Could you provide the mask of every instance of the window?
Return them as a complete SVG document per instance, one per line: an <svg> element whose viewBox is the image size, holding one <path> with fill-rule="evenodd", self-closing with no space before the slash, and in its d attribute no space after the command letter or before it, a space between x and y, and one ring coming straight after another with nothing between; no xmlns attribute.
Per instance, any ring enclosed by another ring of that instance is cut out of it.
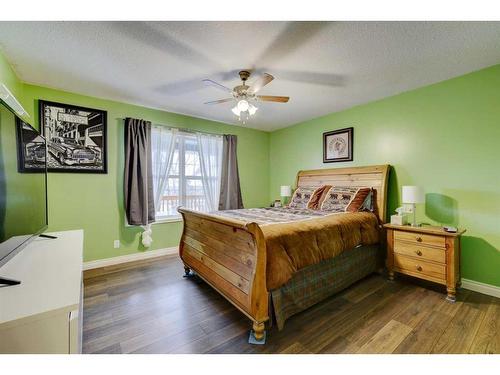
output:
<svg viewBox="0 0 500 375"><path fill-rule="evenodd" d="M152 144L153 178L155 200L156 220L179 217L176 207L180 206L199 211L212 211L217 209L219 200L222 151L222 136L200 133L192 133L160 126L154 126L152 130Z"/></svg>

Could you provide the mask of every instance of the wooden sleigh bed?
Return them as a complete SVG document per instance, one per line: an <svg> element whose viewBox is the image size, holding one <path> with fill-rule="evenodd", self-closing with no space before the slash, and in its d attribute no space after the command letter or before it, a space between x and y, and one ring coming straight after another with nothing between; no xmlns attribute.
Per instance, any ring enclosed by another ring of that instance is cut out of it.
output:
<svg viewBox="0 0 500 375"><path fill-rule="evenodd" d="M215 289L253 322L253 334L256 340L263 340L265 336L265 324L269 319L270 292L266 284L266 272L267 258L266 239L260 226L254 222L246 222L194 211L180 207L178 211L182 214L184 226L179 248L180 256L185 266L186 275L193 271ZM387 188L389 165L298 171L295 187L316 187L327 185L346 187L372 188L374 193L374 211L381 223L385 223L387 199Z"/></svg>

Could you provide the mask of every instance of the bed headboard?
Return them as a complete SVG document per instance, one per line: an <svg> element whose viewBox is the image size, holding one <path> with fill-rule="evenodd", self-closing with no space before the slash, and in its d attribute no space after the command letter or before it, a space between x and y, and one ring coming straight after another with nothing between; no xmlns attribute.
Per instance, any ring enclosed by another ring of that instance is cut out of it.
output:
<svg viewBox="0 0 500 375"><path fill-rule="evenodd" d="M378 165L374 166L354 167L325 169L309 170L299 171L297 175L296 187L307 186L315 186L328 185L339 186L364 187L374 188L375 192L375 208L377 215L382 222L386 223L387 197L387 190L389 170L390 165Z"/></svg>

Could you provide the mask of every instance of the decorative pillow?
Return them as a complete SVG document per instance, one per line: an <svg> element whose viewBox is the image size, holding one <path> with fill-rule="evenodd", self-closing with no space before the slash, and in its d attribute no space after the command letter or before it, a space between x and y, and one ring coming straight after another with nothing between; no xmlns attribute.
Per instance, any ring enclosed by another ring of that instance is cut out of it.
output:
<svg viewBox="0 0 500 375"><path fill-rule="evenodd" d="M373 193L371 188L360 188L346 210L348 212L368 211L372 211L372 195Z"/></svg>
<svg viewBox="0 0 500 375"><path fill-rule="evenodd" d="M295 191L292 197L288 206L289 208L304 209L310 208L309 205L311 200L317 204L320 198L317 198L318 190L322 190L320 191L323 192L322 187L318 188L314 187L298 187Z"/></svg>
<svg viewBox="0 0 500 375"><path fill-rule="evenodd" d="M308 204L308 208L310 209L319 210L322 202L326 193L329 191L332 186L330 185L325 185L316 189L313 194Z"/></svg>
<svg viewBox="0 0 500 375"><path fill-rule="evenodd" d="M332 187L324 196L324 198L321 204L321 210L339 212L357 212L365 207L367 199L371 199L371 188L338 187Z"/></svg>

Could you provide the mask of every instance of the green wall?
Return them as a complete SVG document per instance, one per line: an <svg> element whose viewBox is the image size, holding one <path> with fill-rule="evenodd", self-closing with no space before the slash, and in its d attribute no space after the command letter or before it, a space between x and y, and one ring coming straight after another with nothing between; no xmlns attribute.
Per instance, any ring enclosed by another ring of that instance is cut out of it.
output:
<svg viewBox="0 0 500 375"><path fill-rule="evenodd" d="M123 255L145 250L140 243L140 228L126 226L123 202L123 171L124 155L123 146L124 140L123 119L127 117L142 118L156 123L223 134L236 134L238 138L238 156L242 193L244 204L248 207L267 205L269 194L269 133L260 131L142 107L21 83L10 68L4 58L0 54L0 82L5 82L17 97L31 116L29 122L38 129L38 99L53 101L106 110L108 114L108 174L87 174L49 173L48 179L49 223L49 231L55 231L81 228L85 229L84 260L87 261ZM177 246L182 228L182 222L153 224L153 242L151 249ZM121 241L121 249L113 249L113 242L116 238Z"/></svg>
<svg viewBox="0 0 500 375"><path fill-rule="evenodd" d="M400 203L400 190L402 185L418 185L423 187L426 193L426 204L417 208L420 222L449 224L466 228L467 232L462 241L462 273L464 278L500 286L500 169L498 165L500 158L500 65L426 87L301 123L272 133L270 144L270 200L279 197L279 185L293 184L297 171L303 169L371 165L387 163L393 166L390 177L389 206L391 213ZM327 131L354 126L354 162L322 164L322 133Z"/></svg>

